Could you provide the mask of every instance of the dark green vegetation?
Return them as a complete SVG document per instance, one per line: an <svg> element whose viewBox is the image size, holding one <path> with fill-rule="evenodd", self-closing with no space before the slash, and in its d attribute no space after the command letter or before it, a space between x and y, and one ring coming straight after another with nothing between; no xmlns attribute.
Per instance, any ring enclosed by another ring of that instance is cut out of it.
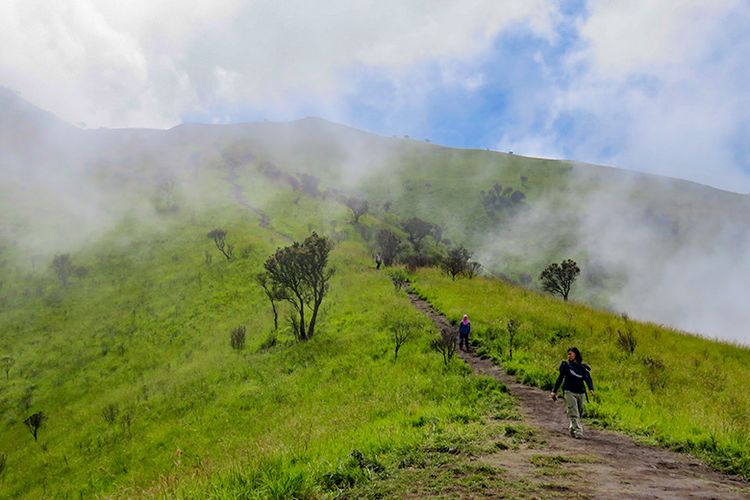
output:
<svg viewBox="0 0 750 500"><path fill-rule="evenodd" d="M645 176L479 151L457 151L412 141L376 137L316 120L240 126L183 126L167 131L129 130L81 131L16 103L0 119L3 182L0 186L0 489L11 496L83 496L285 497L435 494L450 482L451 492L527 496L533 484L509 484L499 467L466 462L491 446L516 446L505 426L518 415L501 387L491 380L472 376L460 361L432 350L439 335L411 305L399 286L416 277L416 287L452 318L469 311L485 350L531 384L548 385L567 343L579 342L603 394L593 407L599 422L705 455L718 467L747 474L747 400L739 388L747 379L747 351L599 313L486 278L464 279L474 272L452 273L444 258L453 248L457 262L467 265L470 252L490 270L524 282L550 262L574 256L584 270L572 296L606 302L606 290L620 279L616 268L588 275L586 255L576 255L580 201L569 191L586 192L620 177L631 177L643 210L663 209L675 229L668 245L677 245L685 235L680 204L689 205L705 226L728 213L743 215L744 199L710 192L718 200L707 210L684 182L662 185ZM314 232L333 244L327 262L333 270L313 331L300 329L301 319L284 290L268 278L268 263L277 250L303 243ZM485 263L480 249L493 229L505 230L500 250ZM548 219L519 225L529 209L554 206ZM400 261L404 267L375 271L372 255L381 250L386 266ZM514 331L513 361L505 361L509 346L502 341L506 326Z"/></svg>

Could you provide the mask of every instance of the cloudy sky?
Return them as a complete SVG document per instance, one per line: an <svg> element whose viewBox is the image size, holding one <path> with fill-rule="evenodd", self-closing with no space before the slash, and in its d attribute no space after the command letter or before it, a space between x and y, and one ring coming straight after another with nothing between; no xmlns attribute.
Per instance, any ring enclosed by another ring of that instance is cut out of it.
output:
<svg viewBox="0 0 750 500"><path fill-rule="evenodd" d="M219 0L196 2L185 0L3 0L0 4L0 84L15 90L28 100L81 127L169 127L185 121L226 122L293 119L314 115L386 135L405 135L451 146L489 148L533 156L575 159L683 178L737 192L750 192L750 2L746 0L617 0L606 1L397 0Z"/></svg>

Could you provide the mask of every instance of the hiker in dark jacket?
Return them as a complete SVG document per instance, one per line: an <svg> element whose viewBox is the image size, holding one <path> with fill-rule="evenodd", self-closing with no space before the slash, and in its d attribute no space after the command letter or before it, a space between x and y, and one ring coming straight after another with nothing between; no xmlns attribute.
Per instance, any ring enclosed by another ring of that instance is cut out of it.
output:
<svg viewBox="0 0 750 500"><path fill-rule="evenodd" d="M463 318L459 326L459 348L462 350L467 351L469 350L469 346L468 342L471 329L471 325L469 320L468 315L464 314Z"/></svg>
<svg viewBox="0 0 750 500"><path fill-rule="evenodd" d="M567 352L567 360L562 362L559 368L559 375L550 396L554 402L558 390L562 383L564 400L566 404L566 411L570 421L569 431L572 437L580 439L582 435L580 420L584 410L584 400L587 386L593 396L594 388L590 373L590 367L583 363L580 351L575 347L571 347Z"/></svg>

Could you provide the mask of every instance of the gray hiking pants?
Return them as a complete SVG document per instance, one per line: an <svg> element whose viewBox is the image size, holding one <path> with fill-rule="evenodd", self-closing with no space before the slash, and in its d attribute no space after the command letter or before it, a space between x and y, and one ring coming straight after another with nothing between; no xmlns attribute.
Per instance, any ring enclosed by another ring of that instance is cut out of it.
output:
<svg viewBox="0 0 750 500"><path fill-rule="evenodd" d="M566 405L566 410L570 423L569 430L572 437L582 437L582 428L580 424L580 420L583 414L585 394L581 393L581 394L565 391L564 398Z"/></svg>

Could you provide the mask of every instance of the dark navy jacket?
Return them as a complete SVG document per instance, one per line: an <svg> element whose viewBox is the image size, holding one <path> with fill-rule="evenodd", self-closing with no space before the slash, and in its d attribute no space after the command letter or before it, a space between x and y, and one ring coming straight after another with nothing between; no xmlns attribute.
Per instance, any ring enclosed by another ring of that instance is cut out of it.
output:
<svg viewBox="0 0 750 500"><path fill-rule="evenodd" d="M459 325L459 332L460 334L469 335L470 331L470 322L465 324L462 321Z"/></svg>
<svg viewBox="0 0 750 500"><path fill-rule="evenodd" d="M568 391L574 393L581 394L585 393L585 389L584 382L592 392L594 389L593 382L589 373L589 369L585 366L579 363L571 363L567 361L563 361L560 366L559 370L559 374L553 390L556 394L562 382L563 391Z"/></svg>

